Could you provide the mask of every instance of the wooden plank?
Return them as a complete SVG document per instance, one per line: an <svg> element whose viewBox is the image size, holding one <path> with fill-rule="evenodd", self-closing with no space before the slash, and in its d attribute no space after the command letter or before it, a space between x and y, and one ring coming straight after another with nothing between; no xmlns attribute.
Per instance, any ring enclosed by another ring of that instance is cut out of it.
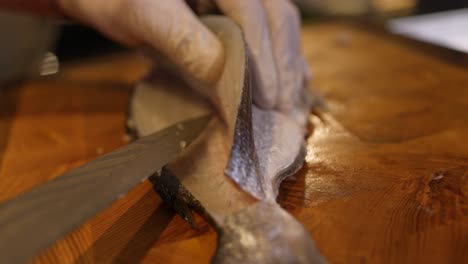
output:
<svg viewBox="0 0 468 264"><path fill-rule="evenodd" d="M363 28L344 24L328 22L304 27L303 32L304 50L316 76L313 84L327 99L330 112L324 115L325 123L314 119L315 131L310 139L306 166L296 179L284 182L280 196L280 203L306 225L330 263L461 263L468 258L468 201L468 145L465 139L468 134L468 71L462 67L420 51L413 46ZM0 146L0 200L4 201L67 170L125 143L125 113L129 90L134 82L148 69L146 62L130 53L108 58L86 61L64 67L60 76L28 82L6 91L17 104L9 104L7 114L2 114L0 122L9 132L0 136L7 139ZM106 263L114 261L161 263L207 263L216 245L215 233L202 219L196 218L202 229L196 231L164 206L148 184L144 184L34 260L35 263Z"/></svg>
<svg viewBox="0 0 468 264"><path fill-rule="evenodd" d="M333 263L462 263L468 259L468 146L465 138L468 134L468 73L467 69L436 58L411 46L405 46L384 34L375 34L360 27L338 24L324 24L304 29L305 54L315 70L315 85L327 100L330 111L327 126L318 121L315 132L309 140L307 165L299 179L299 183L290 181L283 189L282 204L306 224L326 257Z"/></svg>

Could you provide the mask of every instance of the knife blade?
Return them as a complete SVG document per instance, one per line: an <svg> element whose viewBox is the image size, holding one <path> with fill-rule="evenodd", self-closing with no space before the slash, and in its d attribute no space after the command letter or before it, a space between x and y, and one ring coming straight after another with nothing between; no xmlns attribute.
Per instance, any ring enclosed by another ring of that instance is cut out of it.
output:
<svg viewBox="0 0 468 264"><path fill-rule="evenodd" d="M151 135L144 137L66 173L27 192L10 201L0 205L0 263L24 263L58 239L64 236L126 194L137 185L159 170L166 164L178 156L204 129L210 120L210 116L206 116L188 120L159 131Z"/></svg>

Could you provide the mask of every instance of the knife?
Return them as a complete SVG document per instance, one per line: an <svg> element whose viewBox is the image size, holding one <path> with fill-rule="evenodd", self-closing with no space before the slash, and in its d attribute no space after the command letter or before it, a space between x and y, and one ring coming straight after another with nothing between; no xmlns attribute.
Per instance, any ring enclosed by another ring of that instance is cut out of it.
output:
<svg viewBox="0 0 468 264"><path fill-rule="evenodd" d="M165 165L176 157L203 131L210 120L209 115L187 120L135 141L114 151L66 173L50 181L36 187L12 200L6 202L0 206L0 263L24 263L49 246L58 239L64 236L129 192L134 187L158 171Z"/></svg>

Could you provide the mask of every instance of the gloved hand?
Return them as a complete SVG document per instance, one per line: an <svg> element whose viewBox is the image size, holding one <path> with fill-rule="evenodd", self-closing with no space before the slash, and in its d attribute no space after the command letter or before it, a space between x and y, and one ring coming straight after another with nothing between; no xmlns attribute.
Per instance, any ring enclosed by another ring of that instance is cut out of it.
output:
<svg viewBox="0 0 468 264"><path fill-rule="evenodd" d="M144 44L149 45L162 53L193 77L203 82L214 82L219 76L223 65L223 48L218 39L201 23L183 0L112 0L105 1L86 0L56 0L68 15L95 27L116 40L131 46ZM222 13L234 20L243 29L254 63L254 81L258 82L253 94L255 104L266 109L278 109L284 112L292 111L309 76L308 69L300 49L300 18L297 10L290 0L206 0L199 1L216 5Z"/></svg>
<svg viewBox="0 0 468 264"><path fill-rule="evenodd" d="M257 83L257 89L253 91L254 101L258 106L267 109L275 108L287 113L293 111L295 106L302 95L301 91L310 78L310 70L301 52L300 27L300 16L294 4L289 0L216 0L217 5L222 12L239 24L245 35L254 63L254 78Z"/></svg>

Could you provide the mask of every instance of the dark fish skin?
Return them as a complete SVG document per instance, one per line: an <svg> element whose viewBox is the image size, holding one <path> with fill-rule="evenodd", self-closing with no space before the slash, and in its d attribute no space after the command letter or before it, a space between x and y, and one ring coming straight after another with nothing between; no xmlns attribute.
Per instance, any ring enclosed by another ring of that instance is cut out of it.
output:
<svg viewBox="0 0 468 264"><path fill-rule="evenodd" d="M188 192L173 173L164 167L163 167L160 173L156 173L149 178L149 179L153 185L155 190L166 203L177 213L183 217L194 229L198 229L198 226L195 221L194 217L190 208L190 201L195 200L192 195Z"/></svg>
<svg viewBox="0 0 468 264"><path fill-rule="evenodd" d="M253 131L252 116L252 96L251 89L252 85L251 78L248 67L245 66L244 81L242 89L240 102L237 113L236 122L234 130L234 135L230 158L226 170L226 174L230 176L242 189L259 199L266 199L267 195L265 179L261 174L259 166L259 161L255 147L255 140Z"/></svg>
<svg viewBox="0 0 468 264"><path fill-rule="evenodd" d="M302 225L289 214L276 204L260 202L239 212L226 217L224 221L220 225L220 236L218 240L218 248L212 262L218 264L233 264L242 263L246 264L267 263L273 264L288 263L314 263L321 264L326 262L317 250L313 241Z"/></svg>

